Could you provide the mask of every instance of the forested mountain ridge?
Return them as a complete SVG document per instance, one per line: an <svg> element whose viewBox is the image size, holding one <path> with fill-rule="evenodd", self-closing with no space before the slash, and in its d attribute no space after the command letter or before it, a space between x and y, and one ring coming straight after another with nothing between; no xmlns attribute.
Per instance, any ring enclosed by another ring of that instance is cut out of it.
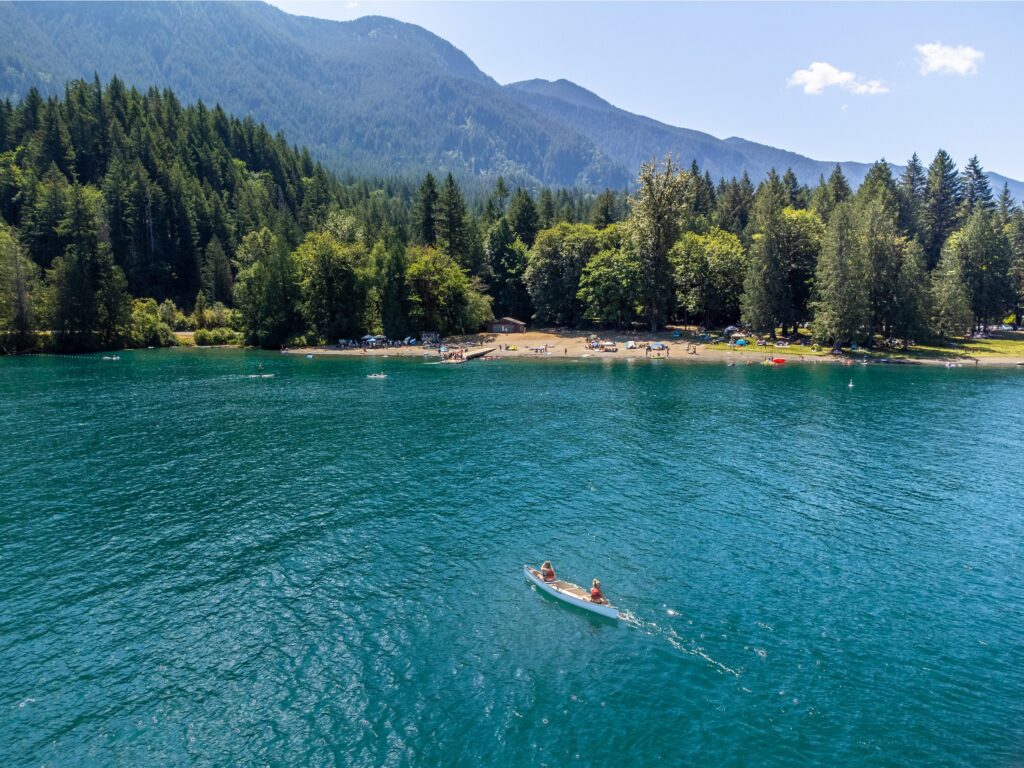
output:
<svg viewBox="0 0 1024 768"><path fill-rule="evenodd" d="M263 3L88 3L0 3L0 95L18 98L34 85L45 94L61 93L65 81L98 73L102 81L118 75L130 85L170 87L182 100L219 103L232 114L252 116L306 146L336 170L361 175L418 174L427 169L450 169L465 176L505 174L508 178L561 185L622 186L628 181L626 171L602 157L589 141L523 107L449 43L419 27L376 16L343 23L289 15Z"/></svg>
<svg viewBox="0 0 1024 768"><path fill-rule="evenodd" d="M639 163L670 153L683 164L694 160L715 179L748 174L757 183L770 170L792 168L800 182L813 185L836 165L735 137L723 140L705 133L672 126L619 109L584 88L564 80L533 80L501 87L452 44L417 26L375 16L344 23L290 15L264 3L38 3L0 3L0 97L20 98L34 85L45 95L61 94L65 81L99 75L104 82L116 76L140 88L171 87L182 100L221 104L230 114L251 116L306 147L335 171L363 176L420 175L426 171L453 172L462 180L478 179L488 185L498 176L531 186L579 186L590 189L621 188L633 182ZM841 166L850 182L859 185L870 165L845 161ZM1010 180L1011 193L1024 199L1024 184ZM1000 188L1005 178L991 173L993 187Z"/></svg>

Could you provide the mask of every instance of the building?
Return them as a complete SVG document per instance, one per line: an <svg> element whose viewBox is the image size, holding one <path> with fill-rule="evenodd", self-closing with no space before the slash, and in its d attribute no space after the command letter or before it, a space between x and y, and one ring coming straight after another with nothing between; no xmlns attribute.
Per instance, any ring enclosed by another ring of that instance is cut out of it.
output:
<svg viewBox="0 0 1024 768"><path fill-rule="evenodd" d="M503 317L488 322L486 330L490 333L525 333L526 329L526 323L510 317Z"/></svg>

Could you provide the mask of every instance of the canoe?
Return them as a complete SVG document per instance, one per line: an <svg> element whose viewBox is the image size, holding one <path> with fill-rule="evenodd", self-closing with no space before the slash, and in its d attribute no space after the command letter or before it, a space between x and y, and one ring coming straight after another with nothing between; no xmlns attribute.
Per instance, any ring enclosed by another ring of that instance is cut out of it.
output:
<svg viewBox="0 0 1024 768"><path fill-rule="evenodd" d="M577 585L561 580L556 580L552 582L545 582L539 571L524 564L524 574L526 578L539 588L556 598L571 605L611 618L617 619L622 617L618 609L609 604L598 604L591 601L588 593Z"/></svg>

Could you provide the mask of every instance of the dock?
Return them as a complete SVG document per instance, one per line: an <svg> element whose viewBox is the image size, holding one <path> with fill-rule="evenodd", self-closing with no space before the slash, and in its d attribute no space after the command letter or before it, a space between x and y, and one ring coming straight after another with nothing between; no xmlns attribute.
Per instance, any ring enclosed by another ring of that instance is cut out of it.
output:
<svg viewBox="0 0 1024 768"><path fill-rule="evenodd" d="M466 351L461 359L450 359L441 361L442 364L459 364L483 357L497 349L492 347L490 348L481 349L470 351Z"/></svg>

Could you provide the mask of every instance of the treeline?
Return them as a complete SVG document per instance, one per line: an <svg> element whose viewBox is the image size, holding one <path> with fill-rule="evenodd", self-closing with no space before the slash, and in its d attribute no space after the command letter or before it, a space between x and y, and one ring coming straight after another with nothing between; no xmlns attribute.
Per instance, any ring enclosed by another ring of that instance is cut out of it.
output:
<svg viewBox="0 0 1024 768"><path fill-rule="evenodd" d="M509 315L543 325L661 326L673 321L716 326L741 321L756 331L787 334L808 323L818 341L835 345L958 335L1020 313L1024 290L1024 214L1005 188L996 200L976 157L960 172L944 151L926 169L915 155L897 180L885 162L876 163L855 193L839 168L812 188L799 184L793 172L772 173L757 186L747 177L716 182L694 164L684 170L669 161L642 167L634 193L511 189L500 177L490 192L467 199L454 178L341 182L263 125L199 105L182 106L170 91L137 92L116 81L71 82L63 99L43 99L33 90L19 103L0 102L0 328L8 350L51 345L69 349L172 343L171 329L231 326L253 345L331 342L372 332L398 337L428 329L446 334L477 331L492 315Z"/></svg>

